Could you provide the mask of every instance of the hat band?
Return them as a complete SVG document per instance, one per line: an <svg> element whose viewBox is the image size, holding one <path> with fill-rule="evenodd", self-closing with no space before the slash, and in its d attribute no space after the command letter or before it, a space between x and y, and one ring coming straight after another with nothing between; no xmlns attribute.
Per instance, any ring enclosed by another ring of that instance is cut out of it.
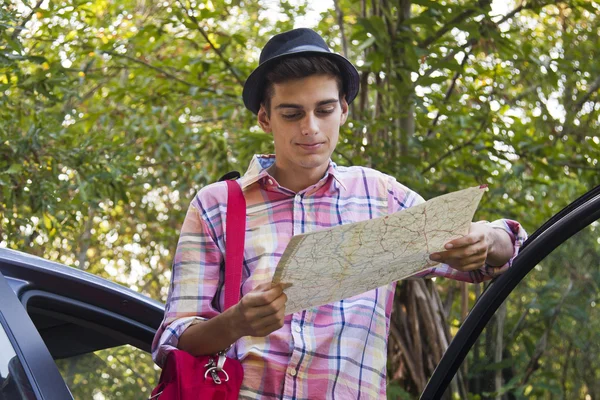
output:
<svg viewBox="0 0 600 400"><path fill-rule="evenodd" d="M295 54L293 53L312 51L316 52L329 53L333 53L329 49L318 46L312 45L301 45L285 51L283 53L273 57L270 59L290 54Z"/></svg>

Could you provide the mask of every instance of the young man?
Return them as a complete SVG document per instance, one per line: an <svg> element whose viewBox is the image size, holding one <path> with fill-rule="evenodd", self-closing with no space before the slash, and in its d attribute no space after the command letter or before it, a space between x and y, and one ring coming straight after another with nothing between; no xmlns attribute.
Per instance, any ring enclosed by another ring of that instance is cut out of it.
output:
<svg viewBox="0 0 600 400"><path fill-rule="evenodd" d="M213 354L233 344L227 356L238 358L244 367L244 377L240 397L274 399L385 399L386 381L386 352L389 322L395 287L394 283L339 302L306 310L284 317L286 297L281 288L270 285L275 268L289 241L294 235L386 215L423 202L422 198L389 176L368 168L336 166L330 159L338 140L340 126L346 122L349 103L357 96L359 80L357 70L344 58L330 52L322 38L310 29L298 29L274 36L261 52L260 65L247 80L243 95L246 106L255 113L263 130L273 135L275 155L254 157L245 175L239 180L247 203L247 224L241 299L237 305L223 312L223 290L224 234L227 191L224 182L203 187L192 202L183 226L173 266L172 282L163 323L155 338L153 349L155 361L161 365L169 351L177 347L195 355ZM419 276L443 276L477 283L500 273L508 267L525 235L516 221L500 221L473 224L469 235L448 243L444 252L432 254L430 258L443 264L423 272Z"/></svg>

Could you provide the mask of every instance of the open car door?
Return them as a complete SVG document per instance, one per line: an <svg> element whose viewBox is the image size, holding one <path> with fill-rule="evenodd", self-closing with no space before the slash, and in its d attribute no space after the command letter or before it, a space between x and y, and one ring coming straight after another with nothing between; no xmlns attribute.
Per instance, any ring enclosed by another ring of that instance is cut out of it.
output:
<svg viewBox="0 0 600 400"><path fill-rule="evenodd" d="M548 221L527 240L511 268L488 287L470 312L445 353L421 395L421 399L476 399L565 398L600 399L600 222L600 185L575 201ZM453 379L459 374L461 379Z"/></svg>

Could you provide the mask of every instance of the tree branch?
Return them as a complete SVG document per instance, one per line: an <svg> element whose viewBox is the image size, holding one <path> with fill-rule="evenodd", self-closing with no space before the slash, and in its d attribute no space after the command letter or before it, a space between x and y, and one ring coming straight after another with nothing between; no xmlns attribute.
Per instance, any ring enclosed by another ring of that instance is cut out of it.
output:
<svg viewBox="0 0 600 400"><path fill-rule="evenodd" d="M582 98L578 101L577 102L573 108L573 112L578 112L583 106L590 98L592 94L593 94L600 89L600 77L598 77L592 84L589 89Z"/></svg>
<svg viewBox="0 0 600 400"><path fill-rule="evenodd" d="M88 215L83 227L83 231L80 237L78 245L78 250L77 257L78 265L77 263L78 268L84 270L85 268L85 262L87 258L87 252L90 246L91 238L91 230L93 227L93 220L95 212L94 206L88 204Z"/></svg>
<svg viewBox="0 0 600 400"><path fill-rule="evenodd" d="M431 36L425 39L418 43L418 47L422 48L426 48L433 43L439 39L445 34L462 22L480 10L477 9L470 9L464 11L455 17L443 26ZM483 5L491 3L491 0L485 0Z"/></svg>
<svg viewBox="0 0 600 400"><path fill-rule="evenodd" d="M118 355L116 355L112 358L114 359L120 364L126 368L132 371L133 374L138 378L139 382L147 383L147 377L142 375L137 372L136 367L125 362L120 359Z"/></svg>
<svg viewBox="0 0 600 400"><path fill-rule="evenodd" d="M473 10L467 10L457 16L437 31L431 36L425 39L418 44L419 47L424 48L436 41L449 31L454 27L467 18L477 10L471 9ZM493 23L499 25L511 18L518 13L526 9L531 9L533 5L523 3L505 15L498 21ZM486 1L485 3L489 4L491 1Z"/></svg>
<svg viewBox="0 0 600 400"><path fill-rule="evenodd" d="M417 366L411 356L410 347L407 343L405 343L402 335L395 322L390 321L390 337L399 345L402 356L407 365L407 370L414 382L418 382Z"/></svg>
<svg viewBox="0 0 600 400"><path fill-rule="evenodd" d="M101 88L107 81L117 75L113 74L109 75L108 79L106 79L102 81L95 86L82 96L79 103L83 103L88 99L93 96L96 91Z"/></svg>
<svg viewBox="0 0 600 400"><path fill-rule="evenodd" d="M563 366L561 377L561 385L563 392L564 395L568 394L567 393L567 387L566 383L567 379L567 375L571 358L573 346L573 342L570 338L569 340L569 344L566 353L566 359Z"/></svg>
<svg viewBox="0 0 600 400"><path fill-rule="evenodd" d="M503 303L496 312L495 317L495 322L497 326L496 331L495 345L494 352L494 364L499 364L503 359L503 349L504 347L503 340L507 310L506 309L506 303ZM502 369L496 369L494 376L494 387L496 393L500 393L502 386ZM496 400L501 400L503 396L496 396Z"/></svg>
<svg viewBox="0 0 600 400"><path fill-rule="evenodd" d="M215 45L210 39L199 22L193 14L192 10L188 10L181 0L176 0L180 5L188 17L196 26L198 30L212 49L225 64L227 68L232 74L237 82L243 87L244 83L240 78L235 70L228 60L226 59L222 53Z"/></svg>
<svg viewBox="0 0 600 400"><path fill-rule="evenodd" d="M434 358L435 364L438 363L447 347L443 341L444 337L443 328L438 322L435 317L432 308L433 299L429 295L427 288L423 280L416 280L412 282L414 289L414 295L419 301L417 305L419 314L423 323L423 330L427 345L430 350L429 356Z"/></svg>
<svg viewBox="0 0 600 400"><path fill-rule="evenodd" d="M444 159L468 146L472 145L481 132L486 128L487 124L487 117L482 123L478 131L472 138L458 146L448 151L444 154L436 161L431 163L421 171L421 174L425 174L427 172L432 168L434 168L444 160Z"/></svg>
<svg viewBox="0 0 600 400"><path fill-rule="evenodd" d="M36 12L36 11L42 4L44 0L39 0L36 4L32 9L30 14L26 17L23 20L19 26L15 27L15 28L11 36L11 40L15 40L19 34L24 28L26 24L32 17Z"/></svg>
<svg viewBox="0 0 600 400"><path fill-rule="evenodd" d="M564 167L568 167L574 169L590 170L595 171L600 171L600 167L596 167L581 165L574 164L566 162L559 163L561 162L556 163L552 162L548 162L548 164L553 165Z"/></svg>
<svg viewBox="0 0 600 400"><path fill-rule="evenodd" d="M425 174L427 172L432 168L434 168L439 164L446 158L453 154L454 153L459 151L466 147L470 146L474 141L475 137L473 137L473 138L466 142L448 151L444 154L437 160L435 162L431 163L421 171L421 174Z"/></svg>
<svg viewBox="0 0 600 400"><path fill-rule="evenodd" d="M348 51L347 38L345 33L344 22L344 16L343 12L339 6L339 0L334 0L334 5L338 20L338 24L340 28L340 32L342 45L343 56L348 58ZM355 104L354 102L350 105L351 115L355 115Z"/></svg>
<svg viewBox="0 0 600 400"><path fill-rule="evenodd" d="M450 97L454 90L457 81L461 74L470 53L470 50L466 51L462 61L460 65L461 70L456 72L453 77L452 81L446 93L443 101L442 106L448 103ZM441 113L439 107L436 114L431 126L428 130L426 136L429 137L432 135L434 129L437 125Z"/></svg>
<svg viewBox="0 0 600 400"><path fill-rule="evenodd" d="M493 23L497 25L499 25L511 18L515 15L523 10L532 8L533 7L529 4L525 3L525 1L523 1L523 3L519 6L514 9L504 16L498 21Z"/></svg>
<svg viewBox="0 0 600 400"><path fill-rule="evenodd" d="M334 5L337 16L338 22L340 29L341 38L343 51L343 56L347 58L348 56L347 39L345 34L344 23L344 16L343 12L339 6L339 0L333 0Z"/></svg>
<svg viewBox="0 0 600 400"><path fill-rule="evenodd" d="M525 385L531 376L539 367L539 361L543 355L546 349L549 337L564 303L573 286L573 280L570 280L568 285L555 308L554 308L546 329L538 341L535 350L525 371L525 374L521 382L521 385Z"/></svg>
<svg viewBox="0 0 600 400"><path fill-rule="evenodd" d="M473 39L469 39L466 43L459 47L455 48L452 49L447 55L440 59L442 61L447 61L454 57L457 53L461 51L465 51L466 48L475 44L477 42ZM432 67L425 71L424 72L420 77L421 78L429 76L433 72L439 70ZM418 82L418 79L415 83L415 86ZM434 59L437 60L439 59Z"/></svg>
<svg viewBox="0 0 600 400"><path fill-rule="evenodd" d="M510 345L525 325L525 320L528 315L529 311L530 310L526 307L519 318L519 319L509 334L506 341L506 346Z"/></svg>
<svg viewBox="0 0 600 400"><path fill-rule="evenodd" d="M419 319L420 315L417 306L417 299L415 292L416 282L409 281L407 286L408 292L407 300L406 304L410 335L414 338L413 343L413 353L415 356L415 361L417 368L416 374L419 378L417 382L418 388L422 389L424 387L427 380L425 374L425 369L423 353L423 338L420 332L422 332Z"/></svg>
<svg viewBox="0 0 600 400"><path fill-rule="evenodd" d="M218 95L237 99L237 96L225 93L218 93L216 90L207 88L201 88L170 73L160 68L150 64L142 60L129 56L125 54L121 54L108 50L98 50L104 53L117 57L121 57L138 64L143 65L169 78L185 85L189 87L198 87L199 91L212 93Z"/></svg>

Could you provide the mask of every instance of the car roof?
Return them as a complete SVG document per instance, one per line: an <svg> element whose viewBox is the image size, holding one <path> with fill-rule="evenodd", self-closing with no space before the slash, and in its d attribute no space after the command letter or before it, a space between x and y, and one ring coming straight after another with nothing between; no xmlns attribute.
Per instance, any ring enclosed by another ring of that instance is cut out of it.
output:
<svg viewBox="0 0 600 400"><path fill-rule="evenodd" d="M125 316L155 328L159 327L164 311L164 305L159 302L126 287L87 272L22 252L8 249L0 248L0 271L13 285L13 289L20 298L25 291L33 289L65 296L82 302L99 305L108 310Z"/></svg>

